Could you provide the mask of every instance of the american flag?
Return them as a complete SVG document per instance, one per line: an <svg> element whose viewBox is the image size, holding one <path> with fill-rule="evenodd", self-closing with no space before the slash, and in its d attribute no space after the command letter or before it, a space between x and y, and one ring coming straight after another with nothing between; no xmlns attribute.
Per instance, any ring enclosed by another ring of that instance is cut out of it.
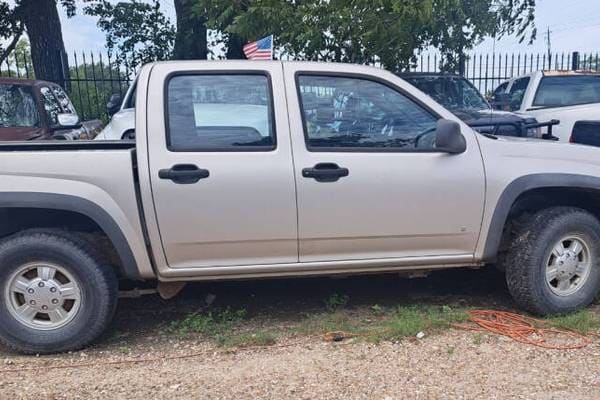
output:
<svg viewBox="0 0 600 400"><path fill-rule="evenodd" d="M251 60L271 60L273 55L273 35L266 37L261 39L247 44L242 48L247 58Z"/></svg>

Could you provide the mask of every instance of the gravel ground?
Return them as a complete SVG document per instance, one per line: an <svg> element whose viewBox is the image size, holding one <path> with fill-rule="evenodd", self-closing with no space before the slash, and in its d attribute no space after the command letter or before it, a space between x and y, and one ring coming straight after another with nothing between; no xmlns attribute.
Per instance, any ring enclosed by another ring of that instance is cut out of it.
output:
<svg viewBox="0 0 600 400"><path fill-rule="evenodd" d="M282 338L273 346L261 348L226 349L199 338L180 339L165 332L165 324L197 308L207 292L214 293L218 299L215 306L234 306L243 304L250 314L245 324L262 327L285 326L303 315L322 309L322 298L329 293L345 293L350 299L349 308L375 304L392 305L416 302L430 304L460 303L475 307L508 308L512 306L503 286L493 272L445 272L424 280L410 281L387 277L355 278L344 280L298 280L192 285L177 301L165 302L152 298L121 301L114 326L98 344L81 352L43 357L28 357L12 354L0 347L0 399L76 399L140 398L179 399L253 399L258 398L281 399L447 399L600 399L600 339L584 349L566 351L542 349L520 344L499 336L454 330L391 343L371 344L352 339L337 343L325 343L320 336L292 334ZM109 365L105 363L142 358L155 360L141 363ZM191 358L163 359L191 354L197 355ZM77 368L59 368L75 364L86 364ZM600 312L600 305L594 305L593 312Z"/></svg>

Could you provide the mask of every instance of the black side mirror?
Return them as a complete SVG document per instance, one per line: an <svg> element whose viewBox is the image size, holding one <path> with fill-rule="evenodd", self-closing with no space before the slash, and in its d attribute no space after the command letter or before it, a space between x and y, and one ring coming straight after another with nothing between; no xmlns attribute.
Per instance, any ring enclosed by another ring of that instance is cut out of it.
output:
<svg viewBox="0 0 600 400"><path fill-rule="evenodd" d="M450 154L459 154L466 151L466 141L461 132L460 124L454 121L442 119L437 121L436 134L436 148Z"/></svg>
<svg viewBox="0 0 600 400"><path fill-rule="evenodd" d="M108 115L111 116L118 112L121 106L122 100L120 94L112 94L109 100L106 105L106 110Z"/></svg>

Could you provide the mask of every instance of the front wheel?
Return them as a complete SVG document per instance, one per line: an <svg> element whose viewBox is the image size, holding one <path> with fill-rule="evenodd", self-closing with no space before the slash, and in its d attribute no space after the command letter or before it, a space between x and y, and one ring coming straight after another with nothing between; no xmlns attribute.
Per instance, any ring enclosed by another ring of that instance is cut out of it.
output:
<svg viewBox="0 0 600 400"><path fill-rule="evenodd" d="M595 216L584 210L570 207L554 207L542 210L533 215L528 215L526 220L520 221L519 228L515 233L507 253L503 260L509 291L519 306L533 313L541 315L560 314L576 311L590 304L600 291L600 223Z"/></svg>
<svg viewBox="0 0 600 400"><path fill-rule="evenodd" d="M0 340L9 347L23 353L53 353L79 349L96 339L108 325L115 311L118 289L117 280L113 270L89 244L76 235L61 232L27 231L8 238L0 243Z"/></svg>

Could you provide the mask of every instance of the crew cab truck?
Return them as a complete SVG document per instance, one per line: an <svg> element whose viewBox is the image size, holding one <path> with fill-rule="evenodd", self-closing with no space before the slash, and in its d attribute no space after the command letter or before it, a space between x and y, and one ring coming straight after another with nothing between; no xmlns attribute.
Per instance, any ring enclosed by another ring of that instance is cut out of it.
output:
<svg viewBox="0 0 600 400"><path fill-rule="evenodd" d="M589 305L600 290L600 160L598 148L524 138L496 137L475 132L447 110L397 76L380 69L354 65L268 61L180 61L149 64L141 69L136 86L136 141L0 144L0 212L2 216L0 252L0 339L9 347L25 353L61 352L84 347L98 337L110 322L117 304L119 279L157 282L160 288L186 281L389 272L421 272L454 267L478 267L495 263L505 270L509 291L521 308L537 314L567 313Z"/></svg>

